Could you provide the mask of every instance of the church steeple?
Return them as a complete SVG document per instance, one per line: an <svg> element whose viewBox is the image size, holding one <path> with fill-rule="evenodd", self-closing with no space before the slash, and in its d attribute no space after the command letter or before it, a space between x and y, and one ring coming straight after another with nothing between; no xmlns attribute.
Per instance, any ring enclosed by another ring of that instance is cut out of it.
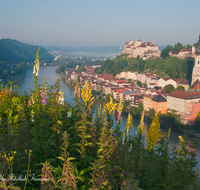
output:
<svg viewBox="0 0 200 190"><path fill-rule="evenodd" d="M192 78L192 82L191 84L192 86L194 82L198 79L200 82L200 33L199 35L199 39L197 43L197 47L195 51L196 52L195 59L195 64L193 68Z"/></svg>

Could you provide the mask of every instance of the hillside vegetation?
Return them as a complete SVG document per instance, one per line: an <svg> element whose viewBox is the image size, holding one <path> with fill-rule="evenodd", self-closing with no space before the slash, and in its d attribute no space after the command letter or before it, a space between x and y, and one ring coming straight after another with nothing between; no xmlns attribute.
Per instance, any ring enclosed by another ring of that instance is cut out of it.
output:
<svg viewBox="0 0 200 190"><path fill-rule="evenodd" d="M0 61L2 61L8 63L19 63L24 61L27 62L33 62L33 61L35 57L35 53L39 47L39 46L30 45L16 40L8 39L1 39L0 42ZM47 63L52 62L53 58L53 56L45 49L41 47L40 54L40 59L45 62Z"/></svg>
<svg viewBox="0 0 200 190"><path fill-rule="evenodd" d="M115 75L123 71L147 72L149 72L154 73L158 75L158 77L169 77L173 79L178 78L186 78L187 80L191 80L192 75L192 71L194 64L194 58L188 57L190 58L185 59L181 59L174 57L167 57L166 59L160 58L154 58L146 60L143 60L138 57L136 58L127 58L127 54L122 54L124 55L116 56L116 58L112 60L109 59L104 62L101 66L102 67L95 69L96 73L112 73Z"/></svg>

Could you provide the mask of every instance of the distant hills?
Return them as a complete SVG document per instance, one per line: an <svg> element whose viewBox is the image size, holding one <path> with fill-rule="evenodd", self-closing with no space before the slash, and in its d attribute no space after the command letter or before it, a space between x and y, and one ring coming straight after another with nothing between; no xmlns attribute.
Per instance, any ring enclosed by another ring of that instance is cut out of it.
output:
<svg viewBox="0 0 200 190"><path fill-rule="evenodd" d="M0 42L0 61L3 61L7 63L18 63L23 61L28 62L34 62L37 51L39 47L40 46L30 45L16 40L8 39L1 39ZM48 63L52 62L54 58L45 48L42 47L41 46L39 55L40 61L44 61L44 62Z"/></svg>

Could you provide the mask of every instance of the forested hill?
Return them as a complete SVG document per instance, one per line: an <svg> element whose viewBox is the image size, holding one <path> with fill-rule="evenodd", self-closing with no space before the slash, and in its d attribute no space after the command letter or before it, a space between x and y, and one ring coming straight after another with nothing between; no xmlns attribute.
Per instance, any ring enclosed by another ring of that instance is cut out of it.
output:
<svg viewBox="0 0 200 190"><path fill-rule="evenodd" d="M8 39L1 39L0 42L0 61L2 61L10 63L18 63L23 61L28 62L32 62L35 60L35 56L39 46L32 45L26 44L16 40ZM45 49L41 47L40 52L40 60L45 62L47 63L52 62L52 61L54 57Z"/></svg>
<svg viewBox="0 0 200 190"><path fill-rule="evenodd" d="M149 72L154 73L158 75L158 77L169 77L173 79L178 78L186 78L187 80L191 80L192 76L192 72L194 64L194 58L181 59L174 57L167 57L166 59L158 58L149 59L144 61L138 57L139 58L127 58L128 55L124 54L120 55L115 57L117 58L112 60L108 59L103 63L102 63L101 67L96 69L95 71L97 74L102 73L107 73L105 74L112 73L114 76L122 71L134 71L142 73L145 72Z"/></svg>

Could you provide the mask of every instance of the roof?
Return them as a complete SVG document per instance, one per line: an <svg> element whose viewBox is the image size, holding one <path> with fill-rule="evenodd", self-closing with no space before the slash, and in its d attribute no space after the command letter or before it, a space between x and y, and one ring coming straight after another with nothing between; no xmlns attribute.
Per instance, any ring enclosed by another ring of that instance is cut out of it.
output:
<svg viewBox="0 0 200 190"><path fill-rule="evenodd" d="M179 84L189 85L190 84L189 80L185 79L181 79L178 83Z"/></svg>
<svg viewBox="0 0 200 190"><path fill-rule="evenodd" d="M177 90L167 95L173 97L187 100L190 99L200 99L200 92L198 91L181 91Z"/></svg>
<svg viewBox="0 0 200 190"><path fill-rule="evenodd" d="M194 89L200 89L200 81L197 79L193 84L191 88Z"/></svg>
<svg viewBox="0 0 200 190"><path fill-rule="evenodd" d="M174 54L178 54L180 52L178 51L173 51L170 53Z"/></svg>
<svg viewBox="0 0 200 190"><path fill-rule="evenodd" d="M96 74L97 78L113 78L113 74L97 74L97 76Z"/></svg>
<svg viewBox="0 0 200 190"><path fill-rule="evenodd" d="M157 95L154 99L153 97L152 101L159 102L167 102L166 98L163 96L159 94L160 95Z"/></svg>
<svg viewBox="0 0 200 190"><path fill-rule="evenodd" d="M161 78L166 81L172 78Z"/></svg>

